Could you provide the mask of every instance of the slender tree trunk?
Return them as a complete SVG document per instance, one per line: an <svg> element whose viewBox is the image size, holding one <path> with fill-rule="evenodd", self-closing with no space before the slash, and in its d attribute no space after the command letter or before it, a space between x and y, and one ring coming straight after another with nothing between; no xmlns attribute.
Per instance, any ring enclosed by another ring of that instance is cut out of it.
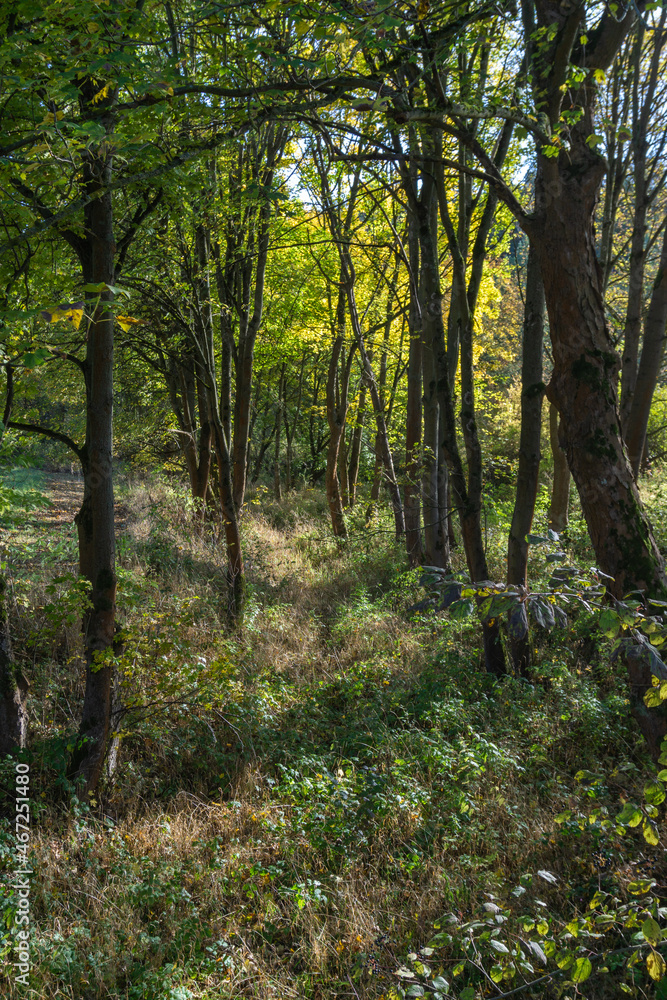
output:
<svg viewBox="0 0 667 1000"><path fill-rule="evenodd" d="M284 402L283 394L284 392L284 377L284 364L279 381L278 392L279 397L276 417L275 434L274 459L274 496L277 501L282 501L282 495L280 465L280 453L282 418L282 413Z"/></svg>
<svg viewBox="0 0 667 1000"><path fill-rule="evenodd" d="M422 268L422 316L425 329L425 342L431 345L438 375L438 391L439 413L442 421L439 432L449 468L453 501L459 512L462 538L469 572L474 582L490 579L481 527L480 508L481 484L474 480L469 491L457 441L456 426L444 334L438 258L433 237L432 211L425 198L428 194L428 179L423 178L421 199L417 202ZM506 672L505 659L498 620L482 623L485 666L488 672L500 677ZM463 404L462 420L472 421L472 427L464 425L467 446L474 463L474 401L470 389L466 386L467 397ZM462 331L462 339L470 333ZM471 348L466 344L465 350L469 352Z"/></svg>
<svg viewBox="0 0 667 1000"><path fill-rule="evenodd" d="M349 506L354 507L356 499L356 493L360 461L362 438L365 418L367 386L363 381L359 390L359 396L355 423L352 438L349 463L348 479L349 489Z"/></svg>
<svg viewBox="0 0 667 1000"><path fill-rule="evenodd" d="M667 224L664 231L660 259L652 290L651 298L645 322L642 350L632 403L627 425L626 440L629 457L635 477L637 477L645 443L651 404L662 364L667 330Z"/></svg>
<svg viewBox="0 0 667 1000"><path fill-rule="evenodd" d="M406 530L406 547L409 564L413 568L424 560L420 522L420 454L422 442L422 369L423 348L421 315L419 301L419 239L415 217L411 214L408 221L408 243L410 270L409 346L407 388L406 439L406 472L404 492L404 499Z"/></svg>
<svg viewBox="0 0 667 1000"><path fill-rule="evenodd" d="M348 465L348 455L346 431L346 427L344 425L340 440L339 453L339 466L341 490L341 501L344 509L350 506L349 472Z"/></svg>
<svg viewBox="0 0 667 1000"><path fill-rule="evenodd" d="M366 518L367 522L371 521L377 508L380 496L380 492L382 483L382 463L381 444L377 430L374 439L374 468L369 501L366 512Z"/></svg>
<svg viewBox="0 0 667 1000"><path fill-rule="evenodd" d="M521 414L519 457L515 502L508 544L508 584L527 588L528 544L525 537L531 530L538 487L540 456L542 399L544 390L542 375L543 335L545 303L539 264L535 251L531 249L528 257L525 308L523 331ZM530 647L527 618L524 610L522 628L509 627L509 642L515 672L527 677L530 665Z"/></svg>
<svg viewBox="0 0 667 1000"><path fill-rule="evenodd" d="M109 735L114 665L110 655L114 641L116 598L114 505L112 469L113 368L114 319L110 307L112 292L105 290L99 293L98 302L88 328L86 363L87 379L87 436L85 448L84 500L76 520L79 534L79 570L91 585L91 606L84 617L84 638L86 654L86 683L82 716L77 743L71 759L69 771L71 778L84 780L86 791L94 791L100 778ZM92 282L113 285L115 249L111 193L99 197L90 205L87 221L91 259ZM112 163L107 159L103 169L108 181Z"/></svg>
<svg viewBox="0 0 667 1000"><path fill-rule="evenodd" d="M437 381L433 358L432 344L424 344L422 349L423 363L423 433L422 464L422 501L424 532L424 557L426 564L435 566L446 565L442 561L443 552L439 551L438 462L439 445L438 436L438 413Z"/></svg>
<svg viewBox="0 0 667 1000"><path fill-rule="evenodd" d="M230 620L237 624L241 622L245 605L246 589L239 524L233 489L232 474L233 470L229 440L225 433L220 412L216 373L216 363L213 339L213 321L209 274L210 238L206 227L199 225L195 235L197 262L196 303L196 335L194 339L195 361L201 374L200 384L204 389L206 410L215 451L218 483L217 487L225 536L228 565L228 604L227 609Z"/></svg>
<svg viewBox="0 0 667 1000"><path fill-rule="evenodd" d="M12 754L26 745L28 724L27 699L29 684L14 661L6 605L6 579L0 574L0 756Z"/></svg>
<svg viewBox="0 0 667 1000"><path fill-rule="evenodd" d="M560 443L560 424L558 412L554 404L550 402L549 409L549 430L550 444L553 461L553 480L550 504L548 514L548 523L550 528L558 533L564 531L568 524L569 510L570 473L565 452Z"/></svg>
<svg viewBox="0 0 667 1000"><path fill-rule="evenodd" d="M268 195L287 137L286 129L270 125L266 143L266 164L262 172L258 171L257 182L264 191L264 200L259 213L259 227L256 249L256 259L252 300L252 315L248 316L244 309L240 324L236 376L236 392L234 404L233 453L233 478L234 500L238 513L242 509L245 492L248 458L248 450L255 342L262 322L266 271L268 256L272 203Z"/></svg>
<svg viewBox="0 0 667 1000"><path fill-rule="evenodd" d="M325 485L334 536L343 540L347 539L347 528L344 515L338 472L338 463L341 438L344 432L348 390L345 366L340 380L338 375L339 363L343 349L345 322L345 290L340 286L338 296L335 321L336 327L336 335L329 364L326 391L326 408L329 433L325 479Z"/></svg>

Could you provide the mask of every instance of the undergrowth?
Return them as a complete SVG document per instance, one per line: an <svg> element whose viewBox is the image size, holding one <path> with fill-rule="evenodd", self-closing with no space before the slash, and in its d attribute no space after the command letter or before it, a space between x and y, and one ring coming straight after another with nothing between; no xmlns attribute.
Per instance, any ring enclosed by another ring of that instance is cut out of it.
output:
<svg viewBox="0 0 667 1000"><path fill-rule="evenodd" d="M251 496L243 522L250 600L242 629L234 634L226 627L223 549L211 526L196 530L197 517L184 494L156 480L125 483L118 496L120 596L124 649L119 661L123 709L115 773L92 802L81 801L63 775L68 744L75 732L84 688L79 623L84 595L77 581L75 533L71 523L45 523L34 508L5 526L2 556L11 585L11 626L17 655L30 679L32 825L33 996L79 1000L225 998L390 998L397 985L396 971L432 939L445 913L465 922L492 897L502 904L527 872L547 872L542 903L564 920L575 920L598 890L626 899L639 878L651 880L663 894L667 877L662 843L650 848L633 829L624 836L600 823L600 809L614 810L636 795L652 771L628 709L624 682L583 619L569 631L538 634L534 681L494 680L481 671L477 625L410 609L424 596L381 512L369 534L352 516L350 542L342 549L329 536L323 499L317 491L291 495L280 504ZM532 997L654 995L643 965L630 973L590 978L581 988L553 980L522 993ZM509 505L500 498L487 506L487 544L495 573L500 574ZM457 956L445 950L439 960L454 995L499 996L500 986L456 978ZM0 865L11 871L13 838L6 818L0 834ZM7 929L16 900L7 885L3 897ZM12 784L13 764L0 773L4 788ZM8 966L3 973L7 996L14 988ZM574 519L571 546L583 545Z"/></svg>

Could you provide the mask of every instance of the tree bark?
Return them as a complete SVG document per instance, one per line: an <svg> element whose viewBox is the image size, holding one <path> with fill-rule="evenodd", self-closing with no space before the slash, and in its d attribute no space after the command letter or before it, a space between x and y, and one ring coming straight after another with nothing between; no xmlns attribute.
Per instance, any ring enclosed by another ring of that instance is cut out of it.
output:
<svg viewBox="0 0 667 1000"><path fill-rule="evenodd" d="M272 202L268 196L287 137L286 129L269 125L264 150L266 159L262 169L257 169L257 182L264 193L259 215L253 292L252 297L252 314L242 305L240 316L239 339L238 343L234 408L233 444L233 487L236 510L240 514L243 505L246 482L255 343L262 322L266 268L268 256Z"/></svg>
<svg viewBox="0 0 667 1000"><path fill-rule="evenodd" d="M424 556L420 520L420 455L422 443L422 362L423 354L422 328L419 298L419 237L415 216L411 213L408 220L408 235L410 298L408 326L409 344L407 388L406 441L406 469L404 493L406 532L406 547L409 564L412 568L422 563Z"/></svg>
<svg viewBox="0 0 667 1000"><path fill-rule="evenodd" d="M26 746L28 725L27 700L29 684L14 661L6 605L6 579L0 575L0 756L12 754Z"/></svg>
<svg viewBox="0 0 667 1000"><path fill-rule="evenodd" d="M547 394L561 416L560 436L581 501L582 508L600 568L614 579L611 589L618 598L631 589L640 589L650 594L663 593L667 587L662 559L643 508L622 441L617 393L619 359L609 338L602 292L602 276L595 250L594 213L604 167L603 160L583 141L557 162L538 155L537 197L538 213L528 233L539 255L549 317L555 368Z"/></svg>
<svg viewBox="0 0 667 1000"><path fill-rule="evenodd" d="M339 288L335 317L335 337L329 364L326 391L326 409L329 434L325 479L326 496L329 508L334 536L343 540L348 538L338 474L338 463L341 438L344 432L351 358L352 352L348 355L347 362L339 376L339 365L344 343L345 321L345 291L341 284Z"/></svg>
<svg viewBox="0 0 667 1000"><path fill-rule="evenodd" d="M476 487L470 493L458 446L449 368L445 345L438 258L433 236L432 217L427 198L435 196L435 192L427 190L431 182L427 176L423 178L421 197L417 200L413 191L410 200L418 214L422 276L422 320L424 328L424 342L432 349L438 377L437 383L439 411L442 421L439 432L450 473L450 482L454 503L459 512L462 539L469 571L473 583L490 579L481 529L479 500ZM506 670L499 623L495 621L482 623L485 666L488 672L500 677ZM467 428L468 439L472 431Z"/></svg>
<svg viewBox="0 0 667 1000"><path fill-rule="evenodd" d="M278 406L276 415L275 434L274 457L274 496L277 501L282 501L282 496L280 462L280 451L282 420L282 416L284 401L284 386L285 374L283 365L279 381L278 390Z"/></svg>
<svg viewBox="0 0 667 1000"><path fill-rule="evenodd" d="M354 507L356 500L356 494L360 461L362 438L365 419L367 387L363 381L359 389L358 403L351 444L348 475L349 501L349 506Z"/></svg>
<svg viewBox="0 0 667 1000"><path fill-rule="evenodd" d="M549 429L550 445L553 462L553 479L550 504L548 514L548 526L559 534L567 528L569 513L570 472L567 462L567 457L560 443L560 424L558 412L554 404L550 402L549 409Z"/></svg>
<svg viewBox="0 0 667 1000"><path fill-rule="evenodd" d="M527 589L528 544L525 536L531 531L539 478L543 386L542 375L543 336L545 303L539 264L535 250L530 250L528 256L523 337L521 385L521 419L518 466L515 501L508 543L508 584ZM530 668L530 646L527 617L523 633L509 629L509 642L514 669L517 674L527 676Z"/></svg>
<svg viewBox="0 0 667 1000"><path fill-rule="evenodd" d="M83 779L86 792L93 792L100 779L109 736L114 666L110 654L114 643L116 596L114 502L112 470L113 371L114 318L110 308L113 294L105 289L99 293L96 307L88 328L86 360L87 384L87 429L84 471L84 499L76 520L79 538L79 570L91 585L91 606L84 616L84 639L86 655L86 683L82 716L77 743L70 762L69 773L72 780ZM91 277L94 284L113 285L115 245L113 231L113 214L111 194L107 193L92 202L87 213L87 227L91 259ZM94 167L108 184L111 171L111 157L95 162Z"/></svg>
<svg viewBox="0 0 667 1000"><path fill-rule="evenodd" d="M652 290L651 298L645 322L642 350L632 403L627 425L626 442L631 465L636 479L638 474L645 443L651 404L663 360L667 327L667 225L665 225L660 259Z"/></svg>

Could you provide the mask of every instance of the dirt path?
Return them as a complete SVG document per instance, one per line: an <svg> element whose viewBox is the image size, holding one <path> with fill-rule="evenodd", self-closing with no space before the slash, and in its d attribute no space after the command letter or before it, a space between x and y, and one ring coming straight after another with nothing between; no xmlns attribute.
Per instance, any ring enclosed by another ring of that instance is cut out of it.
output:
<svg viewBox="0 0 667 1000"><path fill-rule="evenodd" d="M76 515L80 508L83 496L83 477L64 473L47 473L44 486L44 490L49 496L52 502L51 506L40 511L40 522L51 527L62 527L73 523ZM126 529L129 510L123 503L115 503L115 517L116 533Z"/></svg>
<svg viewBox="0 0 667 1000"><path fill-rule="evenodd" d="M52 505L40 511L40 521L50 527L63 526L73 523L75 517L81 505L83 494L83 478L63 473L47 473L44 490L50 497Z"/></svg>

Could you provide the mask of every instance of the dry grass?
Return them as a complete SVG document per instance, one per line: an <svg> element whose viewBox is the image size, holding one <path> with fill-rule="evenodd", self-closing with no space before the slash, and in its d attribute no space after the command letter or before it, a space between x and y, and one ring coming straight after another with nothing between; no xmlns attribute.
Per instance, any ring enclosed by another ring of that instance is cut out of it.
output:
<svg viewBox="0 0 667 1000"><path fill-rule="evenodd" d="M521 873L543 867L558 875L558 888L545 890L549 904L566 915L599 883L589 855L602 836L593 823L578 832L555 825L554 815L567 807L581 810L630 792L642 772L625 771L594 801L583 798L573 774L585 767L610 773L623 760L645 767L616 682L599 693L589 672L577 673L576 657L557 642L541 650L548 685L495 684L477 671L476 627L439 618L406 618L404 610L420 593L382 524L371 541L360 534L342 551L329 540L319 495L311 493L276 504L251 503L243 524L251 599L242 631L230 634L224 621L224 558L209 530L198 532L182 495L161 483L133 483L121 498L124 514L119 548L127 639L125 697L138 703L127 719L117 775L91 805L52 803L62 773L61 740L73 731L81 698L78 635L74 623L59 623L47 604L76 607L67 580L47 591L65 561L39 559L46 535L29 520L5 541L14 553L16 649L32 666L32 770L36 809L33 839L34 980L38 996L86 1000L109 998L351 998L371 1000L387 995L405 951L428 942L436 919L447 911L470 915L491 892L504 896ZM642 849L634 840L620 850L631 873ZM69 527L48 527L51 548L71 539Z"/></svg>

